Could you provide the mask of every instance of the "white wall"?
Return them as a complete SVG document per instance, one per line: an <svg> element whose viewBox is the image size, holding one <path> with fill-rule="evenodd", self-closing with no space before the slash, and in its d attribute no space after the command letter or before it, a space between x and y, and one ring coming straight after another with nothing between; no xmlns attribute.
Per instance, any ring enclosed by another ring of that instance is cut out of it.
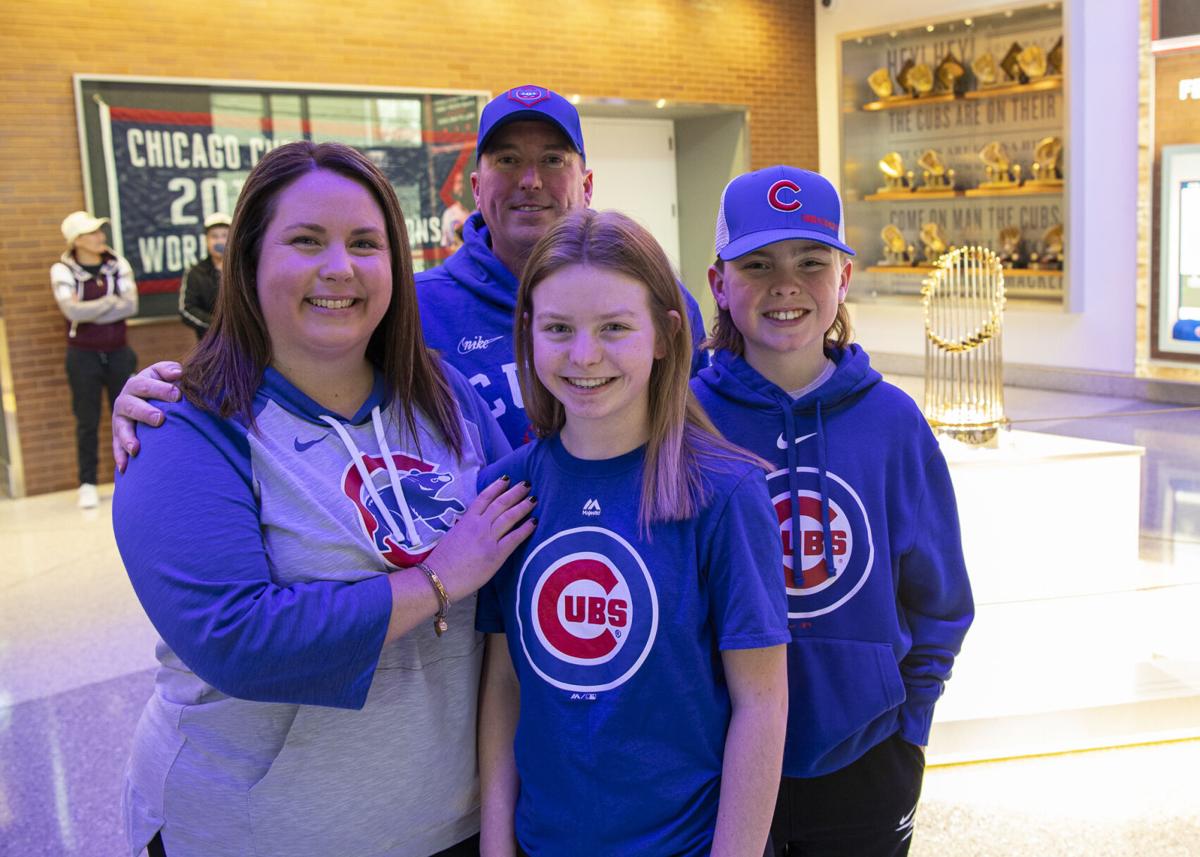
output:
<svg viewBox="0 0 1200 857"><path fill-rule="evenodd" d="M1013 308L1006 314L1005 355L1006 362L1132 374L1134 368L1136 340L1137 127L1139 9L1137 0L1070 0L1065 9L1068 117L1068 253L1073 312ZM920 5L872 0L833 0L830 9L816 3L817 85L821 171L839 183L839 35L994 11L998 6L963 0L925 0ZM851 307L858 339L868 350L913 355L923 353L923 323L919 305L861 304ZM878 247L863 248L861 265L878 252Z"/></svg>

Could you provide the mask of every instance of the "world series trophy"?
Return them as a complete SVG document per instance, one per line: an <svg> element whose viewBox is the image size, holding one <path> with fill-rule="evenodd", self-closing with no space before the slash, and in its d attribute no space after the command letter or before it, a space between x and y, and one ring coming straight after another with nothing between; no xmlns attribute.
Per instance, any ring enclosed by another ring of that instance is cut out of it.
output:
<svg viewBox="0 0 1200 857"><path fill-rule="evenodd" d="M928 149L922 154L917 164L923 168L923 184L916 189L918 193L925 192L942 192L954 190L955 172L952 168L948 169L942 160L941 154L933 149Z"/></svg>
<svg viewBox="0 0 1200 857"><path fill-rule="evenodd" d="M1062 165L1063 147L1061 139L1055 136L1042 138L1035 146L1032 168L1033 178L1027 182L1027 186L1049 189L1057 189L1063 186L1063 172Z"/></svg>
<svg viewBox="0 0 1200 857"><path fill-rule="evenodd" d="M878 163L878 167L883 174L885 184L877 191L881 193L906 192L912 190L913 176L912 171L905 172L902 156L897 152L893 151L886 154Z"/></svg>
<svg viewBox="0 0 1200 857"><path fill-rule="evenodd" d="M887 224L881 232L881 237L884 243L884 257L880 264L886 266L911 266L915 247L907 243L901 230L893 224Z"/></svg>
<svg viewBox="0 0 1200 857"><path fill-rule="evenodd" d="M985 164L986 180L978 185L979 189L998 190L1017 188L1021 183L1021 168L1019 164L1012 164L1005 148L999 141L991 141L979 153L980 160Z"/></svg>
<svg viewBox="0 0 1200 857"><path fill-rule="evenodd" d="M997 255L985 247L961 247L938 258L935 271L923 282L922 293L925 334L925 369L924 414L934 431L972 445L997 445L998 429L1008 424L1004 409L1001 335L1005 297L1003 268Z"/></svg>

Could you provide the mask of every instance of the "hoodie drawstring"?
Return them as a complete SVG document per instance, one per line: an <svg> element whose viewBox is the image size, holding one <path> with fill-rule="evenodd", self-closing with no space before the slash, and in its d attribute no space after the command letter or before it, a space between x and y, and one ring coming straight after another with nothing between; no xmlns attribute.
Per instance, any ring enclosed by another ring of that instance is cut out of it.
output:
<svg viewBox="0 0 1200 857"><path fill-rule="evenodd" d="M784 415L792 533L792 551L793 573L797 586L801 585L803 573L803 532L800 514L800 490L798 472L798 455L796 451L796 431L791 400L781 404ZM818 480L821 499L821 519L823 552L827 576L834 577L837 573L833 558L830 517L828 481L826 466L826 440L824 431L821 400L816 400L816 435L818 466Z"/></svg>
<svg viewBox="0 0 1200 857"><path fill-rule="evenodd" d="M406 542L401 536L401 531L387 506L383 502L378 490L366 468L364 457L350 435L339 421L328 415L322 415L321 419L333 428L348 451L366 490L380 512L393 537L398 544ZM375 406L371 412L377 443L405 524L403 532L407 534L407 544L415 546L420 543L411 511L406 501L392 452L386 442L379 406Z"/></svg>

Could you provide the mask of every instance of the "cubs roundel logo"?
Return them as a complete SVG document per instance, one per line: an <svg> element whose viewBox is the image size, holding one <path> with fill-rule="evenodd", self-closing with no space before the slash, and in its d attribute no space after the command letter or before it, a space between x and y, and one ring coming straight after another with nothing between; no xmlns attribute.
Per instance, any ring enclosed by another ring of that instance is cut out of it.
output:
<svg viewBox="0 0 1200 857"><path fill-rule="evenodd" d="M555 534L532 551L521 568L516 587L518 629L522 647L531 668L549 684L567 691L592 692L614 689L632 677L643 664L655 641L658 623L658 601L653 581L640 555L624 538L606 528L580 527Z"/></svg>
<svg viewBox="0 0 1200 857"><path fill-rule="evenodd" d="M772 208L782 212L790 212L798 210L802 205L797 197L801 188L795 183L786 179L775 182L770 188L767 195L767 199Z"/></svg>
<svg viewBox="0 0 1200 857"><path fill-rule="evenodd" d="M443 496L456 480L452 474L437 471L433 464L394 452L393 461L399 475L399 484L404 500L403 506L394 490L383 458L364 454L362 460L378 496L397 526L398 532L393 533L353 462L347 466L342 479L343 491L357 509L359 521L364 533L373 543L380 556L395 568L407 568L423 560L465 510L465 505L455 496ZM409 523L416 539L410 541Z"/></svg>
<svg viewBox="0 0 1200 857"><path fill-rule="evenodd" d="M517 87L509 91L508 98L528 106L532 106L548 98L550 94L545 90L533 86Z"/></svg>
<svg viewBox="0 0 1200 857"><path fill-rule="evenodd" d="M795 470L799 484L798 501L801 532L794 534L792 524L792 496L786 468L768 475L768 484L780 529L783 545L783 571L788 597L789 618L808 618L833 612L854 597L864 585L872 570L874 549L870 525L862 502L852 487L834 473L826 472L829 494L828 526L833 568L827 567L819 476L815 468L801 467Z"/></svg>

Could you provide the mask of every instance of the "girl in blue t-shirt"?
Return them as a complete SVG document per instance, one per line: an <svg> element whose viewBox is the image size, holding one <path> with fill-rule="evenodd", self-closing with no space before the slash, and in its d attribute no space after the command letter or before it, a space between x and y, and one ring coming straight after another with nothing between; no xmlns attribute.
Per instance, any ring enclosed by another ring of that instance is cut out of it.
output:
<svg viewBox="0 0 1200 857"><path fill-rule="evenodd" d="M908 852L933 711L974 613L950 477L936 440L912 399L880 378L861 347L852 343L845 305L853 252L845 243L841 201L833 185L816 173L780 165L739 176L724 191L716 232L716 260L708 275L719 314L713 333L714 361L692 384L698 399L724 436L771 463L767 483L784 545L782 576L788 590L790 700L782 782L772 832L776 855L794 857L898 857Z"/></svg>
<svg viewBox="0 0 1200 857"><path fill-rule="evenodd" d="M569 214L538 243L527 263L517 299L515 345L524 404L538 439L484 471L483 483L501 474L530 483L539 500L536 532L481 592L476 625L488 635L479 730L482 795L482 852L487 855L753 855L763 853L778 783L786 710L786 619L777 522L764 486L762 463L722 440L688 389L691 345L681 293L662 249L644 229L618 213L583 210Z"/></svg>

